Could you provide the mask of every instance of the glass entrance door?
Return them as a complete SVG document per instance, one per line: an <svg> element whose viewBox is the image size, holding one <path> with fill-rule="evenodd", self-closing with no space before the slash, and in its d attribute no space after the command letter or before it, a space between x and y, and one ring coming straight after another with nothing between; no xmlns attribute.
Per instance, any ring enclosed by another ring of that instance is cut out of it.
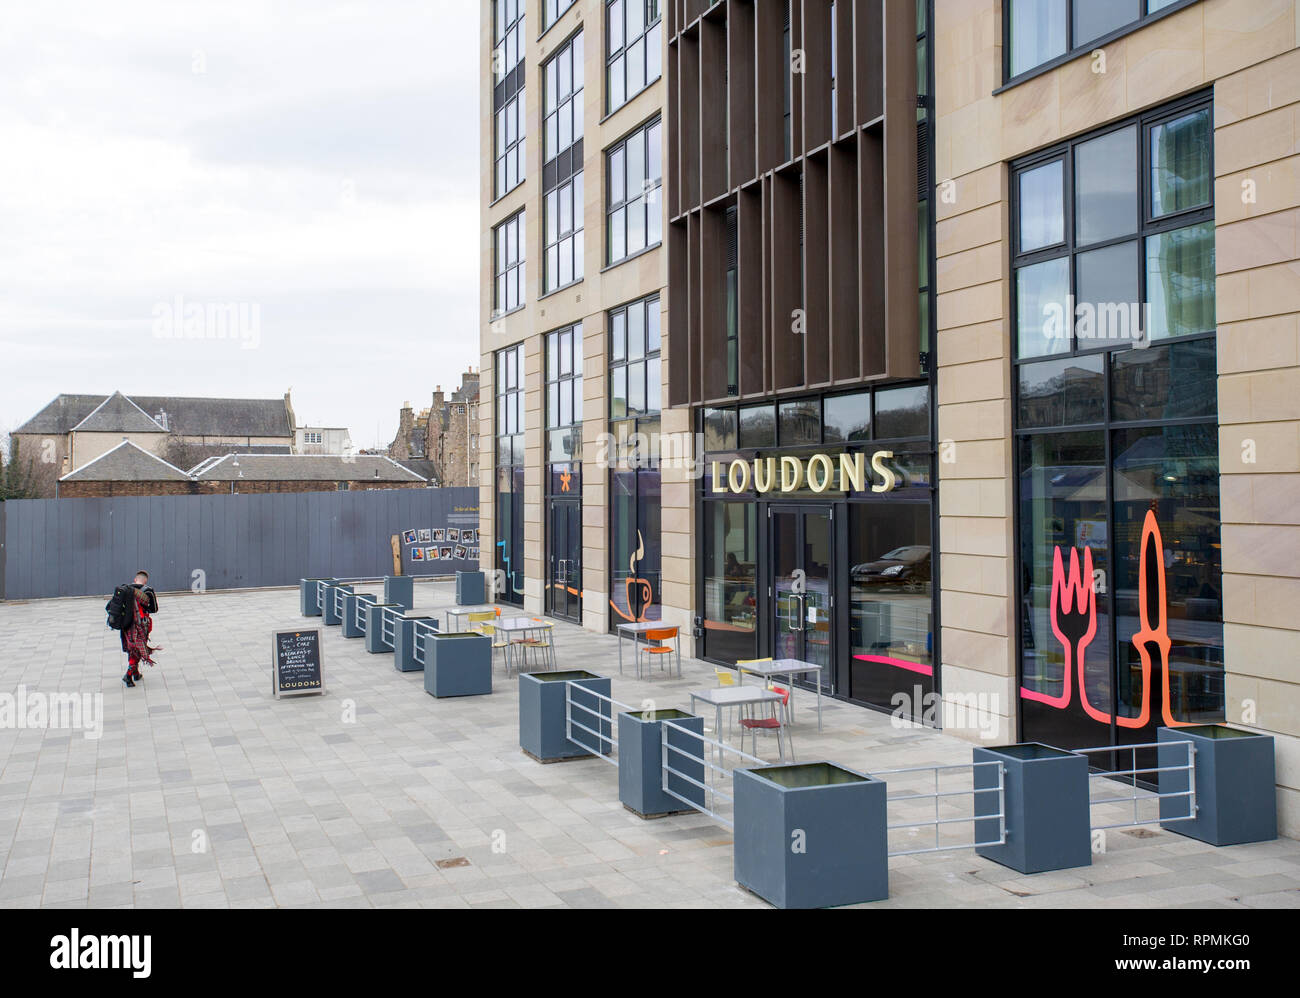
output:
<svg viewBox="0 0 1300 998"><path fill-rule="evenodd" d="M772 657L797 659L821 665L823 691L834 692L832 611L833 549L832 512L830 507L818 506L783 507L773 506L769 510L772 575Z"/></svg>
<svg viewBox="0 0 1300 998"><path fill-rule="evenodd" d="M549 613L554 616L580 623L582 584L581 556L582 552L581 503L575 500L554 500L550 506L547 601Z"/></svg>

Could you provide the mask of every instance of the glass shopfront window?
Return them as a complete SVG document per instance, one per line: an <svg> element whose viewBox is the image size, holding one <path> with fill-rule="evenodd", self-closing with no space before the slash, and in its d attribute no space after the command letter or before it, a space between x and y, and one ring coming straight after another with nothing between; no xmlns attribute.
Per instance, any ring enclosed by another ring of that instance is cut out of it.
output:
<svg viewBox="0 0 1300 998"><path fill-rule="evenodd" d="M1194 98L1013 165L1021 239L1013 264L1022 293L1028 274L1043 266L1073 263L1075 294L1100 315L1108 300L1143 304L1141 337L1059 342L1066 356L1045 361L1037 315L1019 312L1016 393L1019 629L1021 738L1069 747L1153 741L1156 727L1215 721L1224 718L1223 644L1214 294L1212 172L1208 99ZM1062 204L1074 206L1063 214L1059 246L1043 249L1025 238L1025 218L1035 233ZM1043 170L1043 161L1073 165L1065 171L1066 197L1058 199L1054 184L1026 183L1027 175Z"/></svg>
<svg viewBox="0 0 1300 998"><path fill-rule="evenodd" d="M703 525L703 582L704 654L710 658L728 662L757 657L758 609L757 567L758 563L757 511L754 504L738 502L715 502L707 505Z"/></svg>
<svg viewBox="0 0 1300 998"><path fill-rule="evenodd" d="M849 506L850 605L849 610L850 698L889 709L906 706L905 716L920 721L928 696L935 689L931 529L929 504L910 503L863 503ZM895 699L900 692L906 694L906 700Z"/></svg>
<svg viewBox="0 0 1300 998"><path fill-rule="evenodd" d="M524 588L524 436L523 413L524 351L522 343L497 352L495 385L496 403L495 530L495 566L502 584L497 587L496 599L522 607Z"/></svg>

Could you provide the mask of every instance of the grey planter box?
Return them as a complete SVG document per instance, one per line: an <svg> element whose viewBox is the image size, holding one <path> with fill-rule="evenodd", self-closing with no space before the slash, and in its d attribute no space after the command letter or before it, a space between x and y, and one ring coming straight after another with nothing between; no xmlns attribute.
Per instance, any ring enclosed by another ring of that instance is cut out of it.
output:
<svg viewBox="0 0 1300 998"><path fill-rule="evenodd" d="M888 855L885 782L825 761L734 770L734 875L737 883L780 908L818 908L880 900L888 897Z"/></svg>
<svg viewBox="0 0 1300 998"><path fill-rule="evenodd" d="M384 634L384 611L400 612L404 609L400 605L378 602L367 607L365 611L366 628L365 633L365 647L367 652L374 654L392 652L394 647L391 642Z"/></svg>
<svg viewBox="0 0 1300 998"><path fill-rule="evenodd" d="M1091 863L1091 819L1089 801L1088 759L1084 756L1035 742L973 749L973 762L1001 762L1005 768L1005 801L1006 843L975 848L979 855L1025 874L1087 866ZM976 842L996 841L999 836L999 821L994 816L974 821ZM1000 803L997 792L975 793L974 815L997 815ZM996 788L999 780L995 766L976 766L973 784L976 789Z"/></svg>
<svg viewBox="0 0 1300 998"><path fill-rule="evenodd" d="M300 579L300 611L302 616L319 616L321 612L317 602L320 584L324 582L333 582L333 579Z"/></svg>
<svg viewBox="0 0 1300 998"><path fill-rule="evenodd" d="M387 576L384 580L384 601L389 604L400 605L403 609L408 611L413 608L413 577L407 576Z"/></svg>
<svg viewBox="0 0 1300 998"><path fill-rule="evenodd" d="M342 636L349 638L356 638L363 637L365 633L363 628L356 625L356 605L359 600L367 599L371 602L375 601L375 595L366 593L350 593L343 598L343 616L341 622Z"/></svg>
<svg viewBox="0 0 1300 998"><path fill-rule="evenodd" d="M430 615L405 613L397 619L394 632L394 666L400 672L423 671L424 667L415 657L415 651L417 635L416 621L428 621L437 630L437 620Z"/></svg>
<svg viewBox="0 0 1300 998"><path fill-rule="evenodd" d="M450 697L492 694L492 659L491 638L468 631L427 636L425 643L426 665L424 672L425 691L436 697Z"/></svg>
<svg viewBox="0 0 1300 998"><path fill-rule="evenodd" d="M577 743L567 739L565 722L566 686L570 682L578 687L591 690L605 697L611 696L611 679L581 670L526 673L519 675L519 733L521 749L542 763L593 755L588 746L600 747L597 736L578 730L574 731L584 743ZM574 690L574 704L588 709L575 711L574 720L607 738L612 734L611 704Z"/></svg>
<svg viewBox="0 0 1300 998"><path fill-rule="evenodd" d="M485 603L485 574L480 571L457 571L456 576L456 605L467 606L481 605Z"/></svg>
<svg viewBox="0 0 1300 998"><path fill-rule="evenodd" d="M351 592L354 587L350 584L331 583L322 584L322 620L325 625L336 626L340 624L342 619L342 613L336 610L336 595L339 591L346 592Z"/></svg>
<svg viewBox="0 0 1300 998"><path fill-rule="evenodd" d="M1161 827L1218 846L1277 839L1274 737L1220 725L1199 725L1157 730L1157 763L1160 768L1186 765L1186 747L1164 742L1193 741L1197 814L1193 820L1168 820L1189 814L1188 797L1162 798L1160 802ZM1161 795L1189 790L1189 773L1183 770L1158 773L1158 784Z"/></svg>
<svg viewBox="0 0 1300 998"><path fill-rule="evenodd" d="M662 732L667 729L669 744L668 763L670 768L701 783L705 782L703 758L703 718L679 709L623 712L618 715L618 766L620 802L645 819L692 811L692 807L678 798L684 797L703 808L705 790L675 773L669 775L668 786L678 797L663 790ZM666 720L696 733L692 735L660 723Z"/></svg>

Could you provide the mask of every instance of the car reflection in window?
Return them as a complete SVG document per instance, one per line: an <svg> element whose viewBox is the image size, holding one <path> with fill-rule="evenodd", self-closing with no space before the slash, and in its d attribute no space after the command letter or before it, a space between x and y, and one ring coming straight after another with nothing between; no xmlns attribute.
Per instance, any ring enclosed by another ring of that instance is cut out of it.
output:
<svg viewBox="0 0 1300 998"><path fill-rule="evenodd" d="M893 549L874 561L853 566L851 570L852 581L855 585L885 588L896 587L908 592L920 592L927 587L931 579L931 548L925 545L910 545Z"/></svg>

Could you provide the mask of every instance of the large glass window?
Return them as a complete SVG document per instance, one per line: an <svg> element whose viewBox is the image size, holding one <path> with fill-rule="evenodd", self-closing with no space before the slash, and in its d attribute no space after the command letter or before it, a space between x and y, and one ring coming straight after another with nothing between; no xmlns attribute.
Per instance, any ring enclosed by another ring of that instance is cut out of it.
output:
<svg viewBox="0 0 1300 998"><path fill-rule="evenodd" d="M544 67L543 91L545 100L544 113L544 161L548 163L565 150L583 138L583 34L580 30L574 37L560 47Z"/></svg>
<svg viewBox="0 0 1300 998"><path fill-rule="evenodd" d="M583 383L582 360L582 325L578 324L548 334L546 338L547 424L549 433L548 458L551 462L575 460L580 447Z"/></svg>
<svg viewBox="0 0 1300 998"><path fill-rule="evenodd" d="M934 692L934 654L932 577L931 512L929 504L891 502L849 504L850 608L849 612L850 698L893 710L904 703L907 716L920 721L929 694ZM904 700L895 699L900 690L906 693Z"/></svg>
<svg viewBox="0 0 1300 998"><path fill-rule="evenodd" d="M1070 53L1082 54L1099 40L1127 28L1135 27L1142 21L1179 2L1179 0L1004 0L1009 5L1006 16L1007 38L1007 77L1013 78Z"/></svg>
<svg viewBox="0 0 1300 998"><path fill-rule="evenodd" d="M525 301L525 261L524 256L525 234L525 212L522 210L493 229L495 272L493 309L496 314L503 314L524 306Z"/></svg>
<svg viewBox="0 0 1300 998"><path fill-rule="evenodd" d="M1016 395L1021 738L1070 747L1152 741L1155 728L1224 718L1212 200L1207 103L1194 100L1074 141L1017 169L1015 216L1022 219L1015 265L1018 290ZM1076 335L1068 345L1047 351L1026 300L1077 294ZM1080 333L1088 308L1098 316L1129 299L1151 303L1141 318L1142 336L1088 341ZM1035 233L1059 210L1060 246L1047 246L1051 235L1025 241L1027 216ZM1063 166L1064 196L1043 179L1044 160ZM1039 277L1049 265L1063 271L1050 281ZM1039 360L1050 351L1072 355Z"/></svg>
<svg viewBox="0 0 1300 998"><path fill-rule="evenodd" d="M503 584L496 593L498 600L522 606L524 590L524 420L523 416L524 350L522 343L496 352L495 389L496 405L495 524L495 565Z"/></svg>
<svg viewBox="0 0 1300 998"><path fill-rule="evenodd" d="M545 195L544 204L546 241L545 292L550 292L580 280L583 275L584 236L583 229L583 175L580 171L570 180Z"/></svg>
<svg viewBox="0 0 1300 998"><path fill-rule="evenodd" d="M656 295L630 304L610 312L610 418L616 419L659 414L661 407L661 365L660 298Z"/></svg>
<svg viewBox="0 0 1300 998"><path fill-rule="evenodd" d="M662 124L657 119L607 150L608 243L607 258L610 265L661 242L662 236Z"/></svg>
<svg viewBox="0 0 1300 998"><path fill-rule="evenodd" d="M710 659L727 662L756 657L757 615L757 508L753 503L716 501L705 504L703 528L703 558L704 654Z"/></svg>
<svg viewBox="0 0 1300 998"><path fill-rule="evenodd" d="M606 4L607 52L607 112L612 113L660 77L662 70L662 24L660 0L611 0Z"/></svg>
<svg viewBox="0 0 1300 998"><path fill-rule="evenodd" d="M497 198L503 196L524 180L526 165L524 72L522 66L524 50L524 0L493 0L494 35L493 64L494 193Z"/></svg>
<svg viewBox="0 0 1300 998"><path fill-rule="evenodd" d="M1014 170L1016 236L1013 260L1017 357L1021 360L1118 348L1212 332L1215 314L1212 155L1208 99L1200 98L1171 109L1163 109L1032 156Z"/></svg>
<svg viewBox="0 0 1300 998"><path fill-rule="evenodd" d="M549 27L574 4L574 0L541 0L542 10L543 30Z"/></svg>

